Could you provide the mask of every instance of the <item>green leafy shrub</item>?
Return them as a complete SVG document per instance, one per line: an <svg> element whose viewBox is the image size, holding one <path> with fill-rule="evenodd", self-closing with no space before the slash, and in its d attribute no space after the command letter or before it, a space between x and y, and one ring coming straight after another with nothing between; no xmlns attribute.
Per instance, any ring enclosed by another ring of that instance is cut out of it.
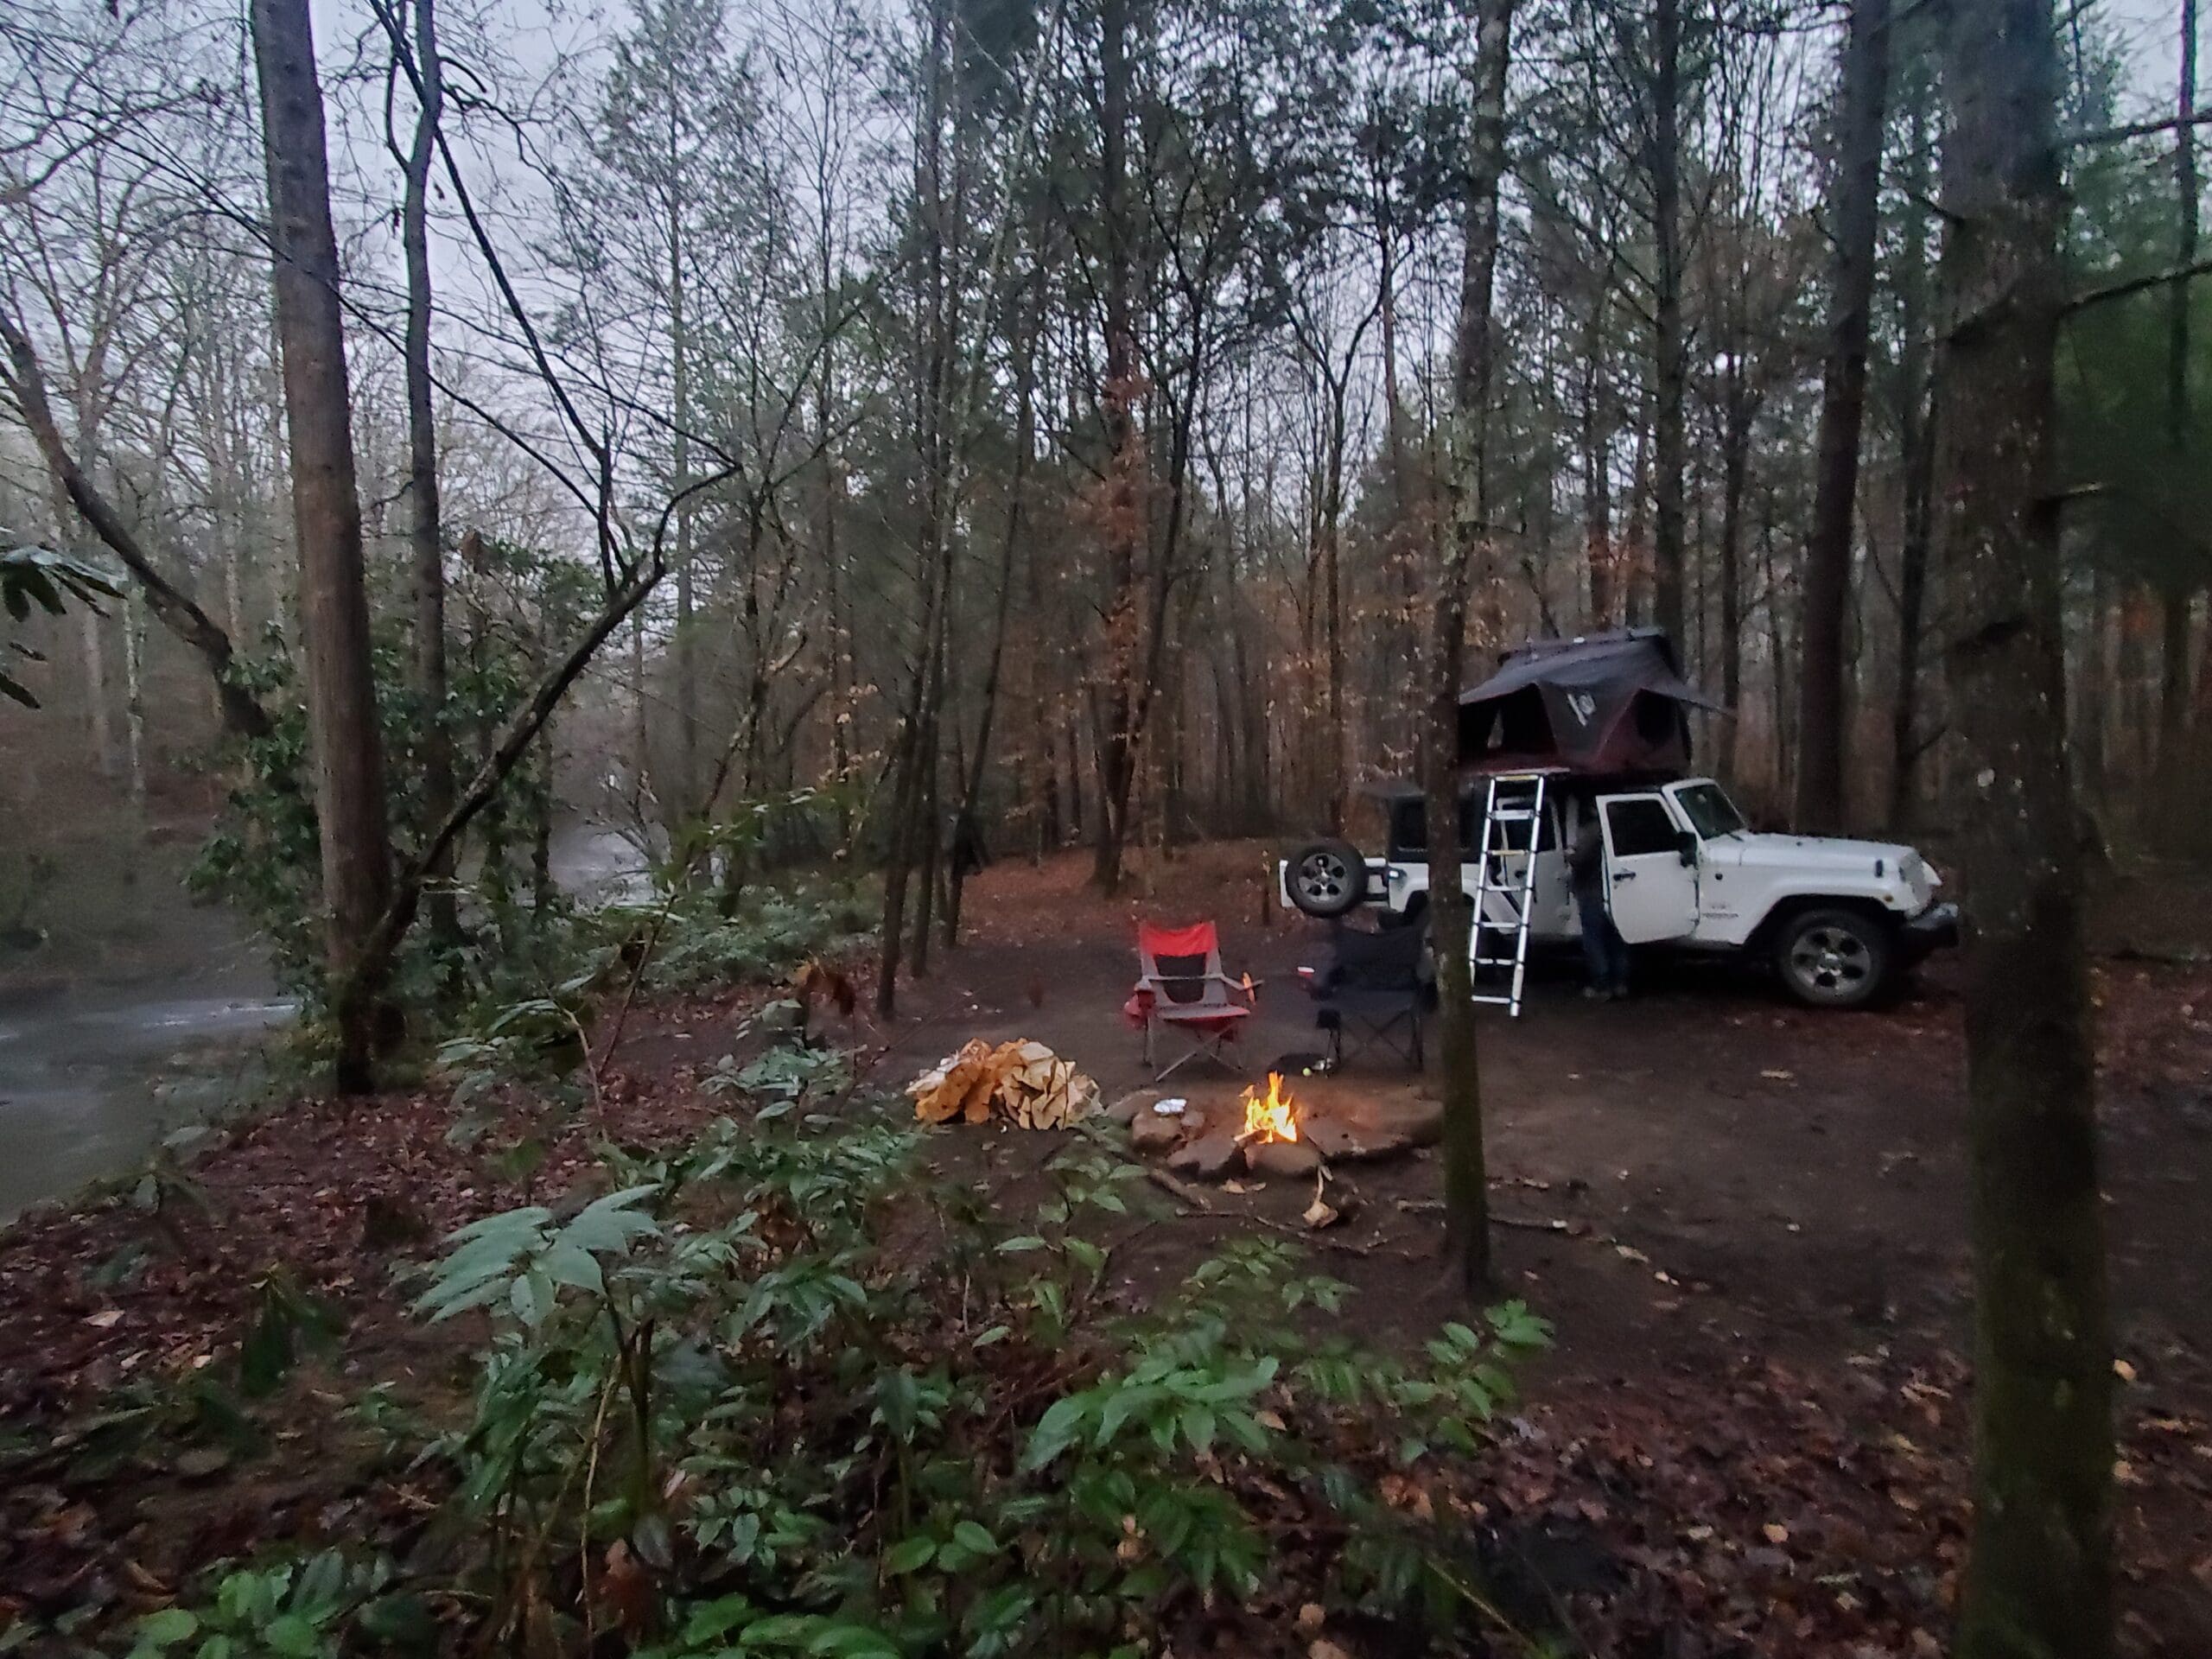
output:
<svg viewBox="0 0 2212 1659"><path fill-rule="evenodd" d="M1450 1620L1467 1612L1463 1547L1442 1528L1382 1501L1376 1482L1385 1471L1474 1449L1520 1356L1545 1339L1544 1326L1516 1304L1493 1311L1483 1329L1448 1325L1412 1368L1300 1328L1329 1321L1344 1287L1295 1272L1295 1249L1272 1239L1236 1244L1144 1314L1112 1313L1100 1294L1109 1259L1084 1224L1127 1211L1132 1167L1084 1145L1054 1163L1054 1192L1020 1233L994 1224L974 1191L922 1187L912 1127L882 1116L839 1121L804 1109L813 1090L839 1082L833 1057L724 1071L721 1090L768 1101L768 1122L720 1125L672 1157L609 1160L618 1187L563 1224L540 1206L489 1218L461 1234L418 1304L436 1319L481 1309L493 1320L470 1421L436 1448L457 1481L455 1526L483 1541L466 1588L507 1630L555 1606L574 1637L614 1623L650 1654L1059 1654L1124 1650L1127 1637L1211 1597L1249 1598L1267 1577L1281 1510L1341 1536L1328 1587L1342 1602ZM922 1196L935 1213L928 1249L906 1247Z"/></svg>
<svg viewBox="0 0 2212 1659"><path fill-rule="evenodd" d="M482 1322L469 1405L439 1431L375 1390L357 1413L385 1463L447 1497L401 1579L380 1564L264 1564L221 1579L209 1606L189 1604L142 1624L137 1651L316 1655L427 1639L443 1649L632 1652L658 1659L804 1655L965 1658L1154 1652L1203 1609L1248 1605L1280 1580L1333 1609L1418 1623L1450 1649L1496 1613L1482 1595L1466 1524L1404 1494L1479 1446L1521 1357L1547 1339L1544 1325L1516 1303L1440 1332L1412 1364L1361 1349L1332 1329L1347 1287L1300 1270L1296 1246L1273 1236L1235 1242L1147 1308L1131 1313L1111 1296L1112 1231L1152 1196L1139 1171L1100 1143L1076 1136L1048 1167L1050 1192L1016 1223L999 1219L984 1189L926 1179L916 1127L885 1103L852 1101L844 1057L792 1047L719 1068L707 1086L753 1116L720 1122L674 1153L604 1152L604 1191L572 1211L533 1204L463 1228L422 1283L416 1306L428 1320Z"/></svg>
<svg viewBox="0 0 2212 1659"><path fill-rule="evenodd" d="M221 1578L209 1603L196 1609L171 1606L139 1620L130 1659L185 1654L194 1659L332 1659L342 1650L341 1636L349 1629L382 1644L422 1652L435 1639L435 1625L426 1605L410 1592L391 1589L397 1573L388 1561L359 1562L329 1549L294 1562L278 1563L232 1572Z"/></svg>

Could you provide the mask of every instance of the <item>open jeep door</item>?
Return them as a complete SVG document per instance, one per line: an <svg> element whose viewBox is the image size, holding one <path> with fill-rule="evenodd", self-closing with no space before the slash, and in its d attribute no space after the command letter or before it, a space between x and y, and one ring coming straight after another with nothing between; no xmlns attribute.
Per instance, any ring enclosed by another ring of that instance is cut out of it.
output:
<svg viewBox="0 0 2212 1659"><path fill-rule="evenodd" d="M1685 836L1660 794L1654 792L1600 797L1611 916L1624 940L1633 944L1687 937L1694 930L1698 917L1697 874L1693 851L1685 862Z"/></svg>

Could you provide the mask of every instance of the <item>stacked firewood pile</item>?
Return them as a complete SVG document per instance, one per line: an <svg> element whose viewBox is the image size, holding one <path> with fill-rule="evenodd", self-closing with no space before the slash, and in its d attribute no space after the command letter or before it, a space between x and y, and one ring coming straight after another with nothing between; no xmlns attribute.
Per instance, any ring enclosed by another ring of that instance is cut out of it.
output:
<svg viewBox="0 0 2212 1659"><path fill-rule="evenodd" d="M935 1125L957 1120L979 1125L996 1116L1026 1129L1060 1128L1098 1109L1100 1098L1097 1083L1040 1042L1019 1039L995 1046L975 1039L907 1085L919 1121Z"/></svg>

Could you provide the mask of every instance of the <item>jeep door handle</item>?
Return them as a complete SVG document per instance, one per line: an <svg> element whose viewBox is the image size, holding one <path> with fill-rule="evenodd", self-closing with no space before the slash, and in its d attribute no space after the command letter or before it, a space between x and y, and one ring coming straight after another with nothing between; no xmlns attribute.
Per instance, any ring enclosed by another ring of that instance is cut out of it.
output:
<svg viewBox="0 0 2212 1659"><path fill-rule="evenodd" d="M1616 873L1611 879L1617 884L1636 880L1637 873L1633 871Z"/></svg>

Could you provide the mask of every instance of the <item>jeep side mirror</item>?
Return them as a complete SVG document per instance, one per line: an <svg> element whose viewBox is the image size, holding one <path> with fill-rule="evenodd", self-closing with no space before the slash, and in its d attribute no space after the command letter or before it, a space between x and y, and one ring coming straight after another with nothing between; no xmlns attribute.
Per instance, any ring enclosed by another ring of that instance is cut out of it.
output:
<svg viewBox="0 0 2212 1659"><path fill-rule="evenodd" d="M1686 868L1694 868L1697 861L1699 841L1695 834L1688 830L1677 831L1676 846L1681 862Z"/></svg>

